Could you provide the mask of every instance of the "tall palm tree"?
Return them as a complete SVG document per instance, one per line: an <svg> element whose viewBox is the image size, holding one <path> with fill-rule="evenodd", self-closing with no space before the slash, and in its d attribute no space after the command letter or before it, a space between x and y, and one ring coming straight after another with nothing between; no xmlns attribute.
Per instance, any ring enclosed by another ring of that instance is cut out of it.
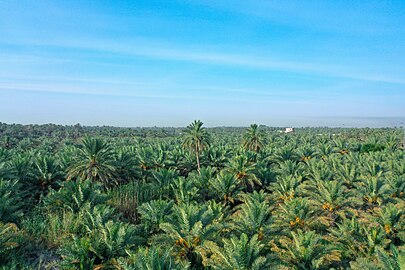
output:
<svg viewBox="0 0 405 270"><path fill-rule="evenodd" d="M243 136L243 147L247 150L258 152L262 149L264 145L265 135L264 131L260 130L257 124L251 124L251 125L246 131Z"/></svg>
<svg viewBox="0 0 405 270"><path fill-rule="evenodd" d="M187 127L184 131L184 141L183 145L185 148L189 148L193 153L194 151L196 156L197 162L197 167L199 172L200 172L201 166L200 161L200 157L199 157L202 150L210 144L210 137L205 127L203 127L203 122L199 120L195 120L189 125Z"/></svg>
<svg viewBox="0 0 405 270"><path fill-rule="evenodd" d="M75 177L79 177L83 179L89 179L93 181L99 181L105 184L111 184L111 182L115 182L115 171L116 171L113 148L109 143L99 138L93 138L87 137L83 139L81 147L76 153L73 164L68 168L68 179L71 179Z"/></svg>

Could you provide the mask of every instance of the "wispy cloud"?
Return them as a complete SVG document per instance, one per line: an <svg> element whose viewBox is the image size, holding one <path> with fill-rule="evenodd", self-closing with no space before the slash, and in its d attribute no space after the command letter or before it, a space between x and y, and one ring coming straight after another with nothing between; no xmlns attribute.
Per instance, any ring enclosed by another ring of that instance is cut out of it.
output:
<svg viewBox="0 0 405 270"><path fill-rule="evenodd" d="M167 88L164 92L159 92L150 88L138 89L134 89L130 92L113 90L106 88L98 88L90 89L77 86L55 85L35 83L0 83L0 91L42 92L44 93L65 94L87 95L96 96L119 97L150 99L177 100L211 101L233 102L231 101L243 102L247 101L246 97L240 96L224 96L218 95L214 96L205 94L206 92L213 91L236 93L240 93L244 92L249 94L249 102L263 104L261 103L274 104L293 104L312 105L317 103L309 100L308 96L303 99L298 96L294 96L294 99L286 99L286 96L278 94L274 94L267 92L249 92L249 89L236 89L213 87L198 87L186 86L185 89L190 90L188 94L175 94ZM266 99L260 98L261 95L267 97Z"/></svg>
<svg viewBox="0 0 405 270"><path fill-rule="evenodd" d="M361 66L358 67L350 65L345 66L328 64L314 61L309 62L299 61L292 61L264 55L259 56L260 52L254 54L242 53L227 53L212 50L208 51L197 48L182 48L158 42L146 42L146 43L134 41L130 42L133 45L124 45L124 41L120 43L106 42L102 40L78 41L74 42L70 41L57 41L41 42L35 41L25 42L23 46L36 46L43 49L50 48L57 48L67 50L79 50L82 54L86 51L94 51L130 57L141 57L159 60L170 61L176 61L208 65L252 69L287 72L322 77L340 78L373 82L391 83L398 84L405 84L405 79L392 76L385 73L370 72L367 67ZM57 61L56 57L51 57L51 61ZM65 58L61 57L61 61L67 61ZM83 58L77 61L86 61Z"/></svg>

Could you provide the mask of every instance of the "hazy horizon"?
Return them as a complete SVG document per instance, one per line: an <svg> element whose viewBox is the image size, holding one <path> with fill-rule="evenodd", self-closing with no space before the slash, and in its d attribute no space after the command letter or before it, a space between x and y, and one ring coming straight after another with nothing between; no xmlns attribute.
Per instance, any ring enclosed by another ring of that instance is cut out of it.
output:
<svg viewBox="0 0 405 270"><path fill-rule="evenodd" d="M400 125L405 116L405 1L264 1L260 0L244 1L193 1L60 1L22 1L0 0L0 121L10 123L48 123L125 126L184 126L195 119L201 119L209 126L245 126L255 122L276 126L319 125ZM371 120L376 117L386 120Z"/></svg>
<svg viewBox="0 0 405 270"><path fill-rule="evenodd" d="M400 128L405 128L405 117L308 117L306 118L296 118L292 119L286 118L281 118L275 119L266 123L259 123L254 121L244 124L238 124L230 125L225 123L221 124L221 123L204 122L204 126L211 128L222 127L247 127L253 123L270 127L294 127L298 128L311 127L344 128L391 128L395 127ZM81 123L65 122L67 123L55 122L39 122L35 123L31 122L3 122L9 124L36 125L42 125L51 124L71 126L74 125L79 124L83 126L109 126L123 128L151 128L155 127L160 128L179 128L187 126L190 123L185 123L178 125L145 125L123 126L105 123L103 124Z"/></svg>

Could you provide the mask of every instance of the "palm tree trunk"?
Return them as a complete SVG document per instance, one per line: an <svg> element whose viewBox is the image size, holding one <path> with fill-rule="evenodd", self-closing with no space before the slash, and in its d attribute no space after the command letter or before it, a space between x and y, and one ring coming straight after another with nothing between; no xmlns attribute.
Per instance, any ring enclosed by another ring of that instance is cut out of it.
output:
<svg viewBox="0 0 405 270"><path fill-rule="evenodd" d="M196 146L196 152L195 150L196 154L197 164L198 172L200 175L200 167L199 152L199 148L197 143Z"/></svg>

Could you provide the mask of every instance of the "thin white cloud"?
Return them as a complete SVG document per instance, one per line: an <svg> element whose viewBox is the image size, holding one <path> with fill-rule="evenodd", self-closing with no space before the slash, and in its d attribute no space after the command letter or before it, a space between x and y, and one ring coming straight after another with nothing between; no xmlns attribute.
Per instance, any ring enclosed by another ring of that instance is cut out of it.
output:
<svg viewBox="0 0 405 270"><path fill-rule="evenodd" d="M370 72L363 67L332 65L321 63L284 60L273 57L261 55L215 52L211 51L207 52L201 49L189 48L178 48L155 42L142 42L131 41L132 45L127 45L123 42L119 43L105 42L101 40L96 40L86 41L80 40L73 42L69 40L67 41L57 41L41 42L35 41L23 43L26 46L33 46L46 47L50 46L68 49L95 51L120 55L128 57L142 57L160 60L187 62L211 65L264 70L290 72L315 76L322 77L322 76L374 82L378 82L400 84L405 84L405 79L395 77L381 73ZM80 58L76 61L83 61ZM52 56L52 61L56 58Z"/></svg>
<svg viewBox="0 0 405 270"><path fill-rule="evenodd" d="M223 97L213 96L212 97L202 94L196 94L191 92L187 95L183 94L166 94L148 90L139 90L130 92L114 91L103 89L84 89L80 87L73 87L57 85L41 84L34 84L32 83L28 84L18 83L8 84L4 83L0 85L0 91L21 91L40 92L62 94L69 94L90 95L99 96L122 97L134 98L157 99L185 100L214 101L224 101L228 102L231 101L246 102L246 98L235 96L228 97L230 96ZM282 96L269 93L261 93L269 98L263 99L257 99L253 97L249 98L249 103L292 104L299 104L308 105L315 104L315 102L297 99L298 100L286 100ZM232 91L231 89L211 88L198 88L201 93L215 89L223 91ZM169 93L173 91L165 91Z"/></svg>

